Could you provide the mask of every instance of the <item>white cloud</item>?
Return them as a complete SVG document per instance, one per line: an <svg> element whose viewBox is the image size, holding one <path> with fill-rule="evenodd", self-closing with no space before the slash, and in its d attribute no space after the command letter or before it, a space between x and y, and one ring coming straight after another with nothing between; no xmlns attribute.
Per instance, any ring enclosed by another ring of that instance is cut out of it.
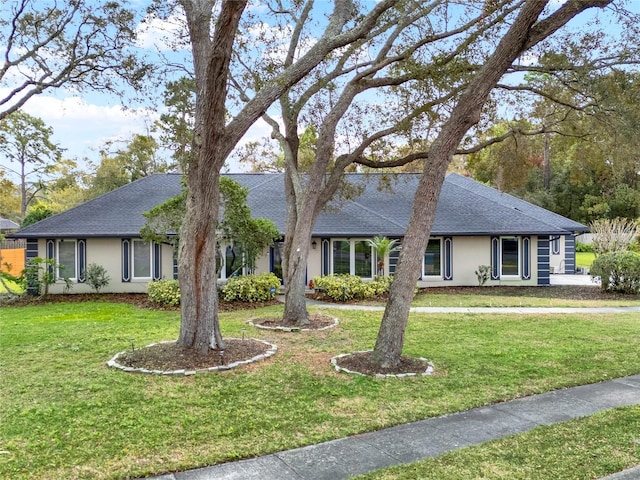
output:
<svg viewBox="0 0 640 480"><path fill-rule="evenodd" d="M147 128L160 115L155 111L144 109L126 109L117 104L107 105L100 105L88 102L83 98L74 96L61 99L44 95L34 96L21 110L41 119L54 130L54 141L66 150L66 156L78 158L88 157L93 160L97 160L97 151L108 141L128 140L135 133L146 134Z"/></svg>
<svg viewBox="0 0 640 480"><path fill-rule="evenodd" d="M162 19L153 14L149 15L138 25L136 30L138 47L145 49L156 49L160 51L174 51L188 49L189 44L186 40L188 36L185 16L183 10L177 10L170 15L167 19Z"/></svg>

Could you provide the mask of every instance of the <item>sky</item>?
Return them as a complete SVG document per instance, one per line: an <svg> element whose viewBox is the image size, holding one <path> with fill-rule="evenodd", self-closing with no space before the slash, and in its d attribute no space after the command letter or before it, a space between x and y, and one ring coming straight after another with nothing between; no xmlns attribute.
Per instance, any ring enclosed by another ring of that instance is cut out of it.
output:
<svg viewBox="0 0 640 480"><path fill-rule="evenodd" d="M161 104L142 106L131 105L129 109L121 106L120 99L114 96L88 92L81 94L59 89L45 92L30 99L23 107L23 111L42 119L54 130L53 140L65 150L65 157L78 160L81 167L86 165L85 159L95 162L99 161L99 151L109 141L115 141L117 146L124 146L133 134L147 134L163 108ZM141 50L170 52L163 38L174 33L176 22L161 22L148 17L143 27L139 27L139 46ZM246 135L242 143L269 136L270 128L261 119ZM236 161L227 166L228 171L241 171L242 167ZM640 11L640 0L629 0L633 10ZM170 54L178 56L190 54L187 50ZM0 93L11 85L0 85ZM258 13L260 7L254 4L251 8ZM133 0L140 6L146 0ZM0 158L0 164L7 161Z"/></svg>
<svg viewBox="0 0 640 480"><path fill-rule="evenodd" d="M152 105L127 104L127 108L123 107L121 99L115 95L88 91L80 93L60 88L47 90L43 93L32 97L20 110L41 119L54 130L52 140L65 150L64 157L77 160L80 167L85 168L87 161L98 163L100 158L100 151L108 142L112 142L115 149L124 147L129 139L135 134L148 134L153 124L159 117L163 110L161 91L157 92L159 101ZM173 53L166 41L166 35L172 36L177 29L176 22L164 21L147 17L145 22L138 25L138 47L142 53L148 53L157 58L158 51L173 61L181 62L191 54L187 49ZM240 145L269 135L271 129L260 119L245 136ZM0 84L0 97L3 97L13 86L10 79ZM148 0L132 0L134 6L142 11ZM230 171L241 171L241 166L235 161L226 167ZM7 161L0 155L0 168ZM255 12L259 7L248 7ZM0 45L0 53L4 53Z"/></svg>

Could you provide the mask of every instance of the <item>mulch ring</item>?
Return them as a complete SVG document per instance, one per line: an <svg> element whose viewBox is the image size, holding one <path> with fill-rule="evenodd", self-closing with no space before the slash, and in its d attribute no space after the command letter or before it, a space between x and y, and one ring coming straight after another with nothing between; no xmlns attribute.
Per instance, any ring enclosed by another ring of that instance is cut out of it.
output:
<svg viewBox="0 0 640 480"><path fill-rule="evenodd" d="M381 368L371 361L372 351L363 351L339 355L330 359L336 370L343 372L368 376L387 377L401 377L427 375L433 374L433 364L426 359L422 358L415 358L404 356L400 357L400 363L398 366L389 368Z"/></svg>
<svg viewBox="0 0 640 480"><path fill-rule="evenodd" d="M303 326L298 326L285 323L282 318L266 317L268 318L254 318L247 321L247 323L260 329L287 331L295 332L302 331L320 331L329 329L337 326L339 322L337 318L319 313L309 315L309 323Z"/></svg>
<svg viewBox="0 0 640 480"><path fill-rule="evenodd" d="M123 352L115 356L110 365L118 368L125 367L148 373L154 373L171 372L175 373L212 371L213 370L223 370L262 359L275 353L276 346L259 340L230 338L225 340L226 345L224 351L211 349L205 354L201 354L191 349L187 349L179 346L173 341L159 343Z"/></svg>

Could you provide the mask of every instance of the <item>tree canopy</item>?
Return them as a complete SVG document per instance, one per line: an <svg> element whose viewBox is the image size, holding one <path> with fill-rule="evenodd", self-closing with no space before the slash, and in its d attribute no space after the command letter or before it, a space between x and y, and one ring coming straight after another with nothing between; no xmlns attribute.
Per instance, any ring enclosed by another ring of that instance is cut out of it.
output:
<svg viewBox="0 0 640 480"><path fill-rule="evenodd" d="M4 46L4 61L0 71L0 119L20 109L30 98L41 93L66 86L79 90L89 89L114 92L123 92L118 87L120 82L138 89L147 79L152 67L140 60L132 48L136 37L135 31L136 19L134 11L123 7L120 3L107 0L76 0L64 3L63 7L54 0L7 0L0 11L0 44Z"/></svg>

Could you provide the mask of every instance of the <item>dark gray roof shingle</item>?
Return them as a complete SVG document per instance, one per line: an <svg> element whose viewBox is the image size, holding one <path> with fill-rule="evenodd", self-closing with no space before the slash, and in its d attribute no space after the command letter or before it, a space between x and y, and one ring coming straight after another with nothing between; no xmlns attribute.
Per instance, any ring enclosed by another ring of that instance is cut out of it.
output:
<svg viewBox="0 0 640 480"><path fill-rule="evenodd" d="M453 235L558 234L588 230L586 226L479 183L471 179L450 173L445 180L432 230L433 235ZM180 174L155 174L141 179L69 210L27 227L14 235L25 238L48 237L121 237L136 236L146 221L142 214L168 198L179 194L181 189ZM314 228L314 236L370 236L374 235L403 236L412 211L413 198L419 181L419 174L386 175L382 174L348 174L346 178L348 182L362 189L362 193L353 199L334 202L320 214ZM250 189L248 199L254 217L269 217L284 234L287 205L284 196L284 174L229 174L229 176Z"/></svg>
<svg viewBox="0 0 640 480"><path fill-rule="evenodd" d="M16 223L11 220L3 218L0 218L0 230L4 231L7 230L14 230L19 228L19 224Z"/></svg>

